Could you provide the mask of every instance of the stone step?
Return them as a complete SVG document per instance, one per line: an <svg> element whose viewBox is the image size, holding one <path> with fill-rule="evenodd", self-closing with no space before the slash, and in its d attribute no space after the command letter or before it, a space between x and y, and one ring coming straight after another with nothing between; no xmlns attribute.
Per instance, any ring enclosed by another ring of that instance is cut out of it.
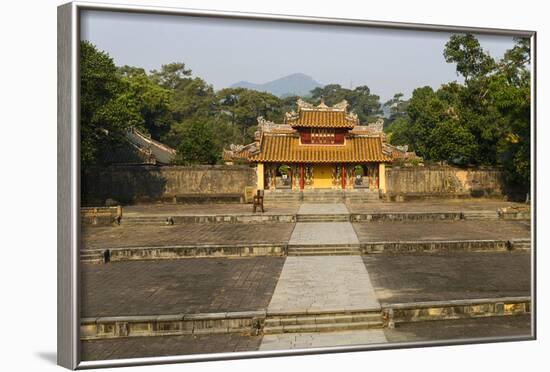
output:
<svg viewBox="0 0 550 372"><path fill-rule="evenodd" d="M359 251L344 251L341 250L337 251L319 251L297 252L289 252L288 255L291 256L344 256L355 255L359 255L362 253Z"/></svg>
<svg viewBox="0 0 550 372"><path fill-rule="evenodd" d="M322 314L307 314L292 316L271 316L266 319L264 326L264 334L288 333L311 332L323 332L340 331L357 329L380 328L383 326L381 312L375 311L373 312L363 312L348 314L344 313Z"/></svg>
<svg viewBox="0 0 550 372"><path fill-rule="evenodd" d="M514 240L510 241L511 245L513 250L530 250L531 248L531 240L529 239L523 239L521 240L517 239L519 240Z"/></svg>
<svg viewBox="0 0 550 372"><path fill-rule="evenodd" d="M350 221L350 214L345 214L323 215L321 214L317 215L297 214L297 222L346 222Z"/></svg>
<svg viewBox="0 0 550 372"><path fill-rule="evenodd" d="M463 214L463 218L466 220L495 220L499 219L499 216L498 211L464 211Z"/></svg>
<svg viewBox="0 0 550 372"><path fill-rule="evenodd" d="M80 258L79 256L80 261L88 263L101 263L104 261L104 257L101 251L80 251Z"/></svg>
<svg viewBox="0 0 550 372"><path fill-rule="evenodd" d="M322 246L316 245L306 246L308 245L296 246L288 246L288 256L322 256L345 255L360 255L361 251L359 245L353 244L349 245L328 245Z"/></svg>

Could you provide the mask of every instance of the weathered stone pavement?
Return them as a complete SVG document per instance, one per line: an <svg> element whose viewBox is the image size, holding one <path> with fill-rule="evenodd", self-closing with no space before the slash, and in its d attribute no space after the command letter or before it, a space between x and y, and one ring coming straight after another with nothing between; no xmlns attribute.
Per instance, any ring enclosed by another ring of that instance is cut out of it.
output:
<svg viewBox="0 0 550 372"><path fill-rule="evenodd" d="M138 226L94 227L83 229L82 234L82 249L107 248L141 246L164 246L168 245L205 244L260 243L287 243L294 226L294 223L252 224L209 224L193 223L169 226L156 226L152 225Z"/></svg>
<svg viewBox="0 0 550 372"><path fill-rule="evenodd" d="M531 283L530 266L531 255L527 252L494 252L490 253L478 252L462 252L458 253L428 254L372 255L362 256L368 270L379 301L383 304L394 303L401 303L491 298L499 297L530 296Z"/></svg>
<svg viewBox="0 0 550 372"><path fill-rule="evenodd" d="M96 340L82 341L81 346L82 359L87 361L129 358L200 354L254 351L258 349L261 342L262 336L252 336L232 333L232 334L165 336L151 337L134 337Z"/></svg>
<svg viewBox="0 0 550 372"><path fill-rule="evenodd" d="M387 340L382 329L375 329L371 330L362 330L334 332L316 333L286 333L275 335L264 335L259 350L263 351L270 350L299 349L326 347L361 345L386 343Z"/></svg>
<svg viewBox="0 0 550 372"><path fill-rule="evenodd" d="M275 291L268 307L268 312L299 312L336 310L337 311L367 309L379 309L380 305L377 299L365 266L359 256L316 256L312 257L287 257L286 261L276 286Z"/></svg>
<svg viewBox="0 0 550 372"><path fill-rule="evenodd" d="M344 203L302 203L298 211L298 214L307 215L314 215L337 214L349 214L349 210Z"/></svg>
<svg viewBox="0 0 550 372"><path fill-rule="evenodd" d="M347 222L313 222L311 223L296 223L296 224L289 241L289 245L317 245L340 244L344 245L349 244L359 244L359 241L351 223Z"/></svg>
<svg viewBox="0 0 550 372"><path fill-rule="evenodd" d="M530 237L530 223L523 221L440 221L418 222L386 222L364 223L354 223L353 226L361 243L371 242L394 241L410 241L465 240L497 240L524 239Z"/></svg>
<svg viewBox="0 0 550 372"><path fill-rule="evenodd" d="M131 205L123 207L123 212L124 216L167 216L190 215L254 215L253 209L251 204L230 203L226 204L220 203L210 203L206 204L149 204ZM300 207L300 203L266 203L264 206L264 213L269 215L276 214L295 214ZM260 213L254 213L257 215Z"/></svg>
<svg viewBox="0 0 550 372"><path fill-rule="evenodd" d="M249 258L214 258L179 260L145 261L128 261L97 265L93 264L82 264L81 269L82 317L119 316L176 314L181 313L210 313L266 309L274 290L285 259L278 257L253 257Z"/></svg>

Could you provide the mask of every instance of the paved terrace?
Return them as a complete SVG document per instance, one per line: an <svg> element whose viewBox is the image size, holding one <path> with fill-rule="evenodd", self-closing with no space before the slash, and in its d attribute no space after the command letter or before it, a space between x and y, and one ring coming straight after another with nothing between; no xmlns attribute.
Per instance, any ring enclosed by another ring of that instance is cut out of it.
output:
<svg viewBox="0 0 550 372"><path fill-rule="evenodd" d="M124 216L162 216L191 215L195 216L202 215L250 215L254 214L252 210L252 204L245 204L233 203L221 204L215 203L207 204L202 203L198 204L147 204L123 206L123 212ZM264 203L264 212L269 215L292 214L296 214L300 205L299 203Z"/></svg>
<svg viewBox="0 0 550 372"><path fill-rule="evenodd" d="M479 220L473 221L461 220L459 221L440 221L418 222L386 222L364 223L354 223L353 226L361 243L389 241L427 241L450 240L499 240L526 239L530 237L530 223L525 221L487 221Z"/></svg>
<svg viewBox="0 0 550 372"><path fill-rule="evenodd" d="M530 223L523 221L462 221L395 222L357 223L352 224L344 222L253 224L208 224L194 223L169 226L159 225L100 227L83 227L82 232L82 249L94 249L150 246L154 247L178 245L233 244L246 243L303 244L307 245L324 244L351 244L386 241L485 240L498 240L525 239L530 237Z"/></svg>
<svg viewBox="0 0 550 372"><path fill-rule="evenodd" d="M401 202L382 202L352 203L347 205L347 210L334 206L334 213L341 213L402 212L435 212L495 210L506 207L525 207L526 203L517 203L500 200L479 198L481 199L451 199ZM146 204L123 206L123 216L149 216L202 215L242 215L253 214L251 204L230 203L226 204L162 204ZM265 214L271 215L286 214L297 214L299 209L301 214L313 213L319 213L316 209L312 209L309 203L265 203Z"/></svg>
<svg viewBox="0 0 550 372"><path fill-rule="evenodd" d="M480 252L470 253L462 252L458 253L432 254L370 255L362 257L368 271L378 299L382 305L396 303L494 298L501 297L530 296L531 268L530 261L532 256L528 252L506 252L484 253Z"/></svg>
<svg viewBox="0 0 550 372"><path fill-rule="evenodd" d="M244 242L251 243L287 243L294 227L294 223L260 224L210 224L193 223L168 226L157 225L103 227L90 227L82 229L82 249L108 248L142 246L158 246L206 244L236 244Z"/></svg>
<svg viewBox="0 0 550 372"><path fill-rule="evenodd" d="M431 212L435 213L442 212L473 211L477 211L488 210L495 211L500 208L513 207L519 207L524 208L528 205L524 203L518 203L492 199L442 199L438 200L413 201L401 202L380 202L358 203L348 204L348 208L351 213L404 213Z"/></svg>
<svg viewBox="0 0 550 372"><path fill-rule="evenodd" d="M119 262L99 265L83 264L81 269L82 317L177 314L182 313L210 313L266 309L272 296L284 263L285 258L271 257L254 257L241 259L213 258L202 259L150 261L136 261Z"/></svg>

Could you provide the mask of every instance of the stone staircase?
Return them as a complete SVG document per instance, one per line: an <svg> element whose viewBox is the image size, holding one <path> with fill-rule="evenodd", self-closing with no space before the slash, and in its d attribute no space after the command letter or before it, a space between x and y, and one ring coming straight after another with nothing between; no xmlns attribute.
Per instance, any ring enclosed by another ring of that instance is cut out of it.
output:
<svg viewBox="0 0 550 372"><path fill-rule="evenodd" d="M293 244L288 246L288 256L319 256L352 255L360 255L361 252L359 244L337 244L315 245L297 245Z"/></svg>
<svg viewBox="0 0 550 372"><path fill-rule="evenodd" d="M129 226L144 225L169 225L173 224L171 217L163 216L129 216L121 218L121 225Z"/></svg>
<svg viewBox="0 0 550 372"><path fill-rule="evenodd" d="M317 332L329 332L364 329L383 328L383 322L382 315L380 310L359 310L352 312L337 311L333 312L313 313L309 312L301 314L280 314L268 315L265 321L263 331L264 334L296 333Z"/></svg>
<svg viewBox="0 0 550 372"><path fill-rule="evenodd" d="M329 189L325 190L321 189L315 190L304 190L302 193L303 197L302 198L304 203L341 203L345 201L345 193L341 190L333 190Z"/></svg>
<svg viewBox="0 0 550 372"><path fill-rule="evenodd" d="M350 214L297 214L297 222L350 222Z"/></svg>
<svg viewBox="0 0 550 372"><path fill-rule="evenodd" d="M267 203L275 202L278 203L283 203L287 202L289 203L300 202L302 198L300 192L289 190L264 190L264 202Z"/></svg>
<svg viewBox="0 0 550 372"><path fill-rule="evenodd" d="M80 253L79 258L81 262L90 263L102 263L105 261L104 252L103 250L99 250L95 249L93 250L80 250Z"/></svg>
<svg viewBox="0 0 550 372"><path fill-rule="evenodd" d="M482 210L480 211L464 211L463 214L463 218L466 220L497 220L499 219L499 215L498 211Z"/></svg>
<svg viewBox="0 0 550 372"><path fill-rule="evenodd" d="M529 239L516 239L518 240L514 240L510 241L511 245L511 248L514 250L530 250L531 248L531 240Z"/></svg>

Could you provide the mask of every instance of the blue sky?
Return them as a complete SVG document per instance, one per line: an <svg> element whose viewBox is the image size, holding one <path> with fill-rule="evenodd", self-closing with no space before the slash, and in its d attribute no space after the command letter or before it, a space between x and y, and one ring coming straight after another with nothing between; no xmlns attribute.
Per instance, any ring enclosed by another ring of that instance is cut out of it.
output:
<svg viewBox="0 0 550 372"><path fill-rule="evenodd" d="M82 13L81 28L81 38L90 41L110 55L117 65L131 65L150 70L171 62L184 62L194 75L203 78L217 89L225 88L238 81L244 80L256 83L262 83L298 72L309 75L322 84L337 83L345 87L366 85L384 101L392 97L394 93L401 92L408 98L414 88L427 85L437 88L443 83L460 79L456 74L454 64L446 63L443 56L444 45L449 39L449 33L319 25L235 20L211 18L97 11L86 11ZM514 45L511 37L480 35L479 39L483 48L496 58L501 58L505 51Z"/></svg>

